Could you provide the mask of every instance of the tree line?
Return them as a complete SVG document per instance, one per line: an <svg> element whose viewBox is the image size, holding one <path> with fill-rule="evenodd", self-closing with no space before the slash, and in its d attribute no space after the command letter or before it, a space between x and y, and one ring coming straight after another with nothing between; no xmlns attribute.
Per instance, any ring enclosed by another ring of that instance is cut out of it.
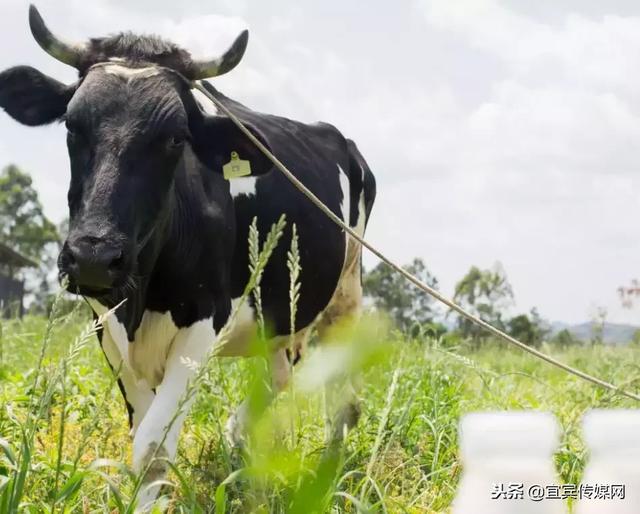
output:
<svg viewBox="0 0 640 514"><path fill-rule="evenodd" d="M431 296L406 281L403 277L381 262L371 270L364 273L363 280L364 295L370 306L387 314L398 329L411 335L424 332L434 335L448 334L480 343L488 337L488 333L467 319L457 315L451 320L451 314L444 313ZM470 312L528 345L537 346L550 338L551 328L541 317L536 309L509 317L507 313L514 303L514 294L503 267L498 264L486 270L473 265L455 285L453 300ZM440 287L438 281L421 258L416 258L403 268L436 290ZM551 339L554 343L565 346L579 342L568 330L562 330Z"/></svg>

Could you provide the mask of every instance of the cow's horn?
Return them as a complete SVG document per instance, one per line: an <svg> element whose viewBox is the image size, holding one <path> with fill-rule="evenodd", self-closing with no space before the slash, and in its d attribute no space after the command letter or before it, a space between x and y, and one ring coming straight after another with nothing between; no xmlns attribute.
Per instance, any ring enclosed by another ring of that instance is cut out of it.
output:
<svg viewBox="0 0 640 514"><path fill-rule="evenodd" d="M29 23L32 34L39 46L54 58L68 65L78 68L85 50L82 45L76 45L67 43L59 39L51 33L45 24L43 19L35 6L32 3L29 8Z"/></svg>
<svg viewBox="0 0 640 514"><path fill-rule="evenodd" d="M194 80L210 78L221 75L230 71L239 63L243 56L247 46L248 40L248 30L244 30L236 39L229 49L221 56L215 59L208 61L194 61Z"/></svg>

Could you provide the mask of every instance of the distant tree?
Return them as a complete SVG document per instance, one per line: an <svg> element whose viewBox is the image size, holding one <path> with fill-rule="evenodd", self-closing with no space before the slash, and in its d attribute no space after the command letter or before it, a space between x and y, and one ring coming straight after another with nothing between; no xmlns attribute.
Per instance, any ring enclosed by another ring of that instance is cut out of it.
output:
<svg viewBox="0 0 640 514"><path fill-rule="evenodd" d="M31 177L14 165L9 165L3 169L0 175L0 238L9 244L19 252L35 259L40 259L45 245L59 242L58 232L55 225L44 214L37 192L33 186Z"/></svg>
<svg viewBox="0 0 640 514"><path fill-rule="evenodd" d="M521 314L510 319L507 324L507 330L510 335L524 343L533 346L539 346L545 339L549 332L547 325L539 315L536 308L533 308L529 315L525 314Z"/></svg>
<svg viewBox="0 0 640 514"><path fill-rule="evenodd" d="M383 263L379 263L375 268L364 274L363 279L364 294L372 299L376 308L388 313L397 326L402 330L407 331L415 324L421 325L433 322L436 311L433 298L426 293L411 285L400 275ZM430 286L437 289L438 285L437 280L428 270L421 258L415 258L405 269Z"/></svg>
<svg viewBox="0 0 640 514"><path fill-rule="evenodd" d="M50 276L55 266L55 261L60 239L55 225L44 214L37 192L33 186L31 177L14 165L9 165L3 169L0 175L0 239L19 252L40 262L39 269L26 272L28 287L35 296L36 306L43 306L50 291Z"/></svg>
<svg viewBox="0 0 640 514"><path fill-rule="evenodd" d="M635 330L632 337L631 344L634 346L640 348L640 330Z"/></svg>
<svg viewBox="0 0 640 514"><path fill-rule="evenodd" d="M513 303L513 292L502 266L498 263L491 269L483 270L473 265L466 275L455 285L454 300L471 312L500 329L505 329L503 318L504 311ZM458 316L458 328L462 335L477 340L482 339L485 335L482 329L465 318Z"/></svg>
<svg viewBox="0 0 640 514"><path fill-rule="evenodd" d="M550 336L551 332L551 327L549 323L541 317L536 307L533 307L530 311L530 318L532 322L536 328L540 341L545 341Z"/></svg>
<svg viewBox="0 0 640 514"><path fill-rule="evenodd" d="M513 337L528 345L537 346L540 342L536 328L529 318L526 314L520 314L510 319L507 324L508 333Z"/></svg>
<svg viewBox="0 0 640 514"><path fill-rule="evenodd" d="M551 343L560 347L565 348L582 342L577 338L567 329L563 329L556 334L551 340Z"/></svg>
<svg viewBox="0 0 640 514"><path fill-rule="evenodd" d="M603 307L599 306L595 310L592 315L591 328L591 343L594 345L603 344L604 340L604 331L606 322L607 314L607 309Z"/></svg>

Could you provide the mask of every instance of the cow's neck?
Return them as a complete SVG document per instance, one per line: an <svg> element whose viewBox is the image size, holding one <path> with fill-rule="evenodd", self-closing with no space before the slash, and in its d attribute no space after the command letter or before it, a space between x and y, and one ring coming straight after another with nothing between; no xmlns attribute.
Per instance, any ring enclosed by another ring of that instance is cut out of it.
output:
<svg viewBox="0 0 640 514"><path fill-rule="evenodd" d="M225 317L230 296L228 285L223 278L228 275L233 252L235 219L228 183L220 175L205 168L187 146L181 162L176 170L175 183L164 213L165 219L161 220L152 238L139 256L139 284L136 290L131 294L118 317L124 323L130 339L141 322L145 310L164 312L170 311L177 326L185 326L213 315L219 325Z"/></svg>

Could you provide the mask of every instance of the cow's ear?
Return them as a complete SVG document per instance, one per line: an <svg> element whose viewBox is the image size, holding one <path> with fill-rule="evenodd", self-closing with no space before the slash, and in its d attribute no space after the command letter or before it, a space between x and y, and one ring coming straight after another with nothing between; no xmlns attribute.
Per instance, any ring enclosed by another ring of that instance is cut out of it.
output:
<svg viewBox="0 0 640 514"><path fill-rule="evenodd" d="M34 68L26 66L18 66L6 70L0 73L0 106L12 117L19 122L31 126L35 126L50 123L60 118L65 114L67 105L76 90L76 85L68 86L49 77Z"/></svg>
<svg viewBox="0 0 640 514"><path fill-rule="evenodd" d="M194 122L190 123L190 127L192 139L192 146L199 159L209 168L221 173L225 164L229 163L232 153L237 154L238 158L249 162L252 176L262 175L272 170L273 164L237 126L226 116L213 116L203 115ZM250 122L243 119L243 123L260 142L271 151L273 151L267 137L263 132Z"/></svg>

